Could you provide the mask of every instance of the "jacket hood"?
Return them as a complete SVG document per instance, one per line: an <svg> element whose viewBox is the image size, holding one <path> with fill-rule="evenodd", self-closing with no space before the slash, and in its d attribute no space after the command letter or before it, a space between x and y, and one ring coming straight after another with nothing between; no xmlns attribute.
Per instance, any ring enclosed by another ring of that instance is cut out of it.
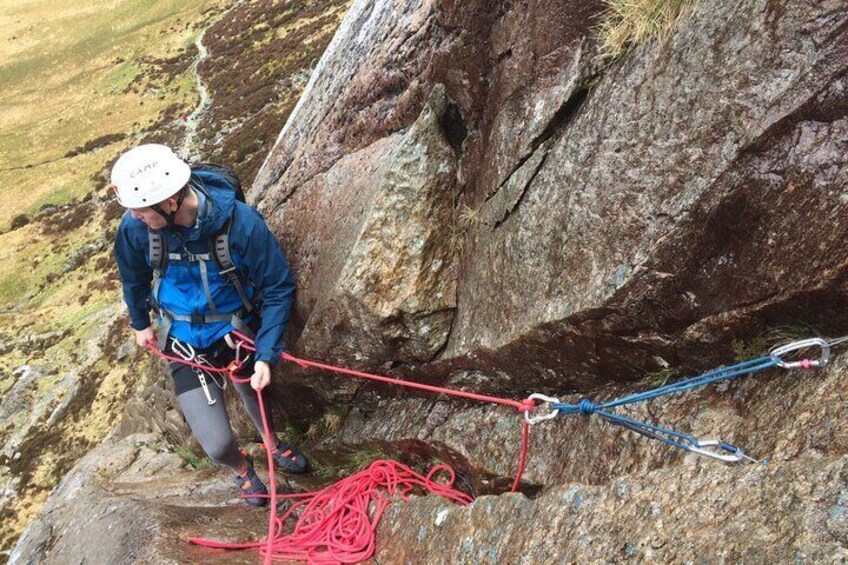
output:
<svg viewBox="0 0 848 565"><path fill-rule="evenodd" d="M235 193L233 189L219 180L217 176L199 174L193 173L191 177L192 188L198 196L199 202L198 217L193 227L179 227L180 236L185 241L206 240L221 231L232 214L235 204ZM167 228L163 228L158 232L168 232Z"/></svg>

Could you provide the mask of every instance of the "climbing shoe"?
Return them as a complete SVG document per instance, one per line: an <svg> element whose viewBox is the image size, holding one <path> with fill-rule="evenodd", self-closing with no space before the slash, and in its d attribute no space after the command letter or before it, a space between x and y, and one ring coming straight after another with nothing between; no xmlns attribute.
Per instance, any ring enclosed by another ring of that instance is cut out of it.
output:
<svg viewBox="0 0 848 565"><path fill-rule="evenodd" d="M241 495L249 505L257 507L265 506L268 502L267 496L268 492L266 487L258 477L254 468L252 458L248 455L243 453L247 462L247 469L243 475L236 475L233 480L239 487Z"/></svg>
<svg viewBox="0 0 848 565"><path fill-rule="evenodd" d="M273 459L276 467L284 471L295 474L305 473L308 469L308 461L299 451L291 447L283 441L279 441L276 449L272 454Z"/></svg>

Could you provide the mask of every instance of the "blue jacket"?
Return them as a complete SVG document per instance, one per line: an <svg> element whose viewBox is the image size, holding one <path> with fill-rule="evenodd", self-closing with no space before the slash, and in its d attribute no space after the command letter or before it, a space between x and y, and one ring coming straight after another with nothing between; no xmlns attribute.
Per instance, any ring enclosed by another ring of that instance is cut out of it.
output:
<svg viewBox="0 0 848 565"><path fill-rule="evenodd" d="M181 251L185 241L185 251L196 254L215 252L209 249L209 241L223 229L229 218L233 218L229 239L232 260L249 296L261 298L261 326L256 335L256 359L275 366L283 349L283 337L289 319L295 291L295 283L284 254L259 213L247 205L236 200L234 192L218 174L202 171L192 173L192 179L206 189L209 199L197 190L200 201L197 223L191 228L177 227L180 238L166 228L157 231L165 241L169 252ZM114 250L122 282L124 298L129 310L132 328L140 330L150 327L149 302L151 297L153 272L149 255L148 228L142 221L133 218L128 211L123 217L115 239ZM211 314L201 280L198 263L170 262L160 283L158 302L166 310L175 314ZM198 348L207 348L233 329L227 321L201 324L175 320L169 334ZM241 299L232 284L219 274L213 260L208 269L210 293L219 313L237 312L242 306Z"/></svg>

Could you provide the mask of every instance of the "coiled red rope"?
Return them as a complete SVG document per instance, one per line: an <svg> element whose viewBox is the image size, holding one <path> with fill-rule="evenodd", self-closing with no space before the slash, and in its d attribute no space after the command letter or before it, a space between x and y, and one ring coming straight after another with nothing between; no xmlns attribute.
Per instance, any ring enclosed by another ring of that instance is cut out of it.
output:
<svg viewBox="0 0 848 565"><path fill-rule="evenodd" d="M266 541L228 543L200 538L191 538L189 542L206 547L224 549L245 549L258 548L267 565L273 560L304 561L318 565L333 563L354 563L366 560L374 554L376 528L391 498L396 495L405 501L414 489L419 488L464 505L473 501L472 497L452 487L456 475L448 465L437 465L425 476L396 461L380 460L373 462L369 468L316 492L290 495L277 494L272 453L276 448L271 439L261 391L257 391L263 423L263 437L269 472L271 513ZM397 379L306 360L283 353L281 359L299 365L394 385L512 407L522 412L531 411L536 403L531 399L518 401ZM227 373L232 381L238 383L250 382L250 378L239 379L234 375L242 366L237 361L220 368L197 364L162 352L151 343L146 347L163 359L217 373ZM529 424L523 420L518 464L511 491L517 491L526 463L529 440ZM300 516L292 534L282 534L286 520L299 509ZM297 499L282 516L277 517L277 500L281 499ZM242 347L255 352L253 341L243 334L233 332L242 342ZM450 480L445 484L434 481L434 475L447 471Z"/></svg>
<svg viewBox="0 0 848 565"><path fill-rule="evenodd" d="M273 518L274 530L266 541L242 543L226 543L213 540L193 538L189 542L206 547L225 549L242 549L257 548L266 560L303 561L318 565L334 563L356 563L369 559L375 551L375 532L382 515L394 495L406 501L416 487L466 506L473 498L452 487L455 477L453 470L447 465L436 466L425 476L394 460L377 460L364 470L316 492L279 496L296 500L282 516ZM300 516L291 534L282 534L287 518L299 510ZM440 472L447 472L449 477L447 484L436 482L433 477Z"/></svg>

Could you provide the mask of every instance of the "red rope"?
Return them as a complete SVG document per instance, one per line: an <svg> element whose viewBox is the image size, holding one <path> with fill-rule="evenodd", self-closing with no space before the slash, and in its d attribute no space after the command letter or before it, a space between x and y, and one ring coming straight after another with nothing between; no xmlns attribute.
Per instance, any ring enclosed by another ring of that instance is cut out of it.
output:
<svg viewBox="0 0 848 565"><path fill-rule="evenodd" d="M316 492L278 496L287 499L298 499L283 516L277 517L277 499L273 454L276 448L271 439L261 390L257 392L263 424L263 437L269 470L271 513L266 541L239 543L229 543L192 537L189 542L207 547L225 549L241 549L258 548L269 565L272 559L305 561L319 565L334 563L353 563L366 560L374 554L376 528L392 496L397 495L404 500L417 487L464 505L472 501L473 497L452 488L455 478L454 470L446 465L434 466L426 476L420 475L401 463L389 460L377 460L367 469ZM300 365L409 388L513 407L522 412L534 409L535 402L531 399L517 401L429 385L352 370L298 358L282 352L281 359ZM239 379L234 374L243 366L237 361L224 368L201 365L166 354L150 343L146 347L163 359L217 373L227 373L234 383L250 383L250 377ZM526 465L529 440L529 424L523 421L518 465L511 490L516 493ZM285 520L299 508L303 508L293 532L282 536ZM252 339L237 332L233 332L242 340L244 349L255 351ZM433 476L442 470L450 474L447 485L433 481Z"/></svg>
<svg viewBox="0 0 848 565"><path fill-rule="evenodd" d="M379 522L392 497L396 495L405 501L417 487L463 505L473 502L471 497L452 487L455 477L453 470L444 464L436 466L425 476L394 460L377 460L368 468L316 492L299 495L282 495L282 498L297 499L284 515L272 520L275 532L265 541L242 543L229 543L199 538L190 539L191 543L211 548L228 549L258 548L266 560L305 561L311 564L356 563L369 559L375 551L375 533ZM286 519L298 510L300 515L292 534L282 534ZM450 475L447 484L436 482L433 477L442 470Z"/></svg>
<svg viewBox="0 0 848 565"><path fill-rule="evenodd" d="M283 360L292 362L302 367L311 367L356 377L425 391L454 396L477 401L493 403L512 407L522 412L533 409L535 403L531 400L527 399L519 401L435 386L363 372L348 369L318 362L301 359L284 352L280 356ZM233 333L244 342L243 347L251 351L256 351L251 339L235 330Z"/></svg>

